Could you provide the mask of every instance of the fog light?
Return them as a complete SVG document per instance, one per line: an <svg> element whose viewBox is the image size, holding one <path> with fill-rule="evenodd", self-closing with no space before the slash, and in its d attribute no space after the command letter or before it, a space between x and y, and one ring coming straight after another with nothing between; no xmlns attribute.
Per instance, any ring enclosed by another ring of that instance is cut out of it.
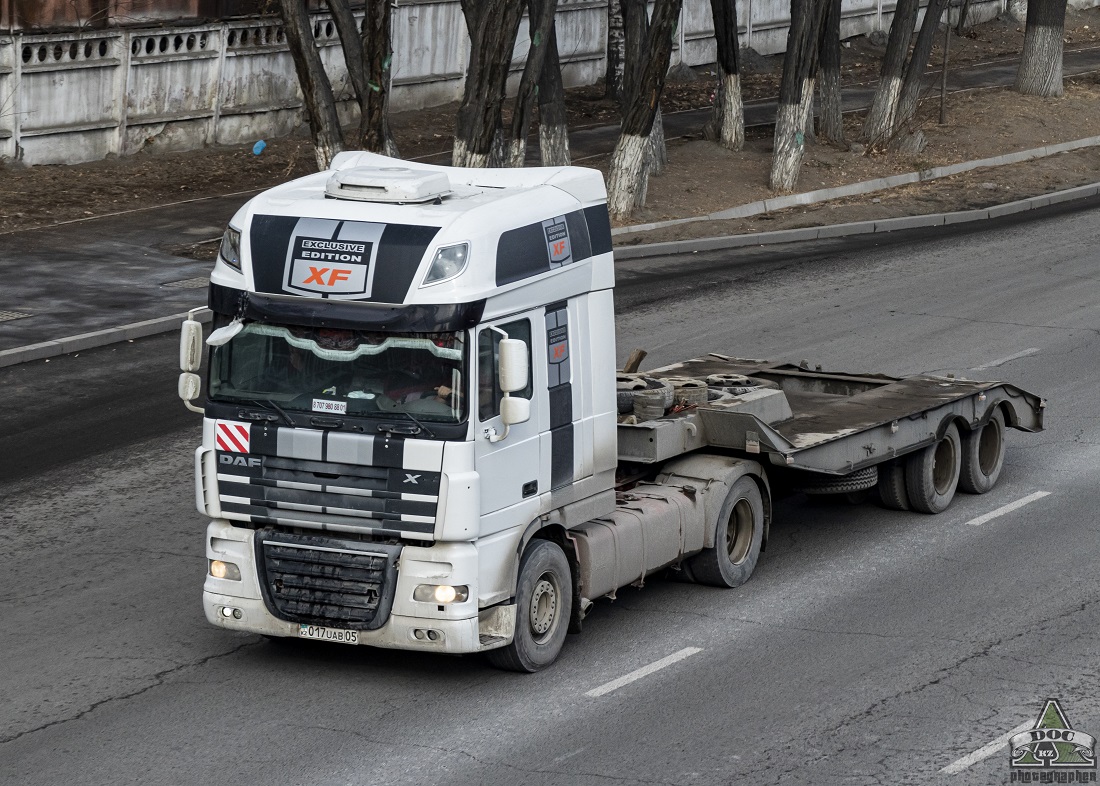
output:
<svg viewBox="0 0 1100 786"><path fill-rule="evenodd" d="M237 564L226 562L219 560L210 560L209 567L209 572L211 576L220 579L225 579L237 581L241 581L241 574Z"/></svg>
<svg viewBox="0 0 1100 786"><path fill-rule="evenodd" d="M413 634L416 639L422 640L425 638L425 634L424 630L420 629L414 629Z"/></svg>
<svg viewBox="0 0 1100 786"><path fill-rule="evenodd" d="M419 585L414 589L413 599L420 602L428 602L442 605L457 602L465 602L469 597L469 591L468 586L434 585Z"/></svg>

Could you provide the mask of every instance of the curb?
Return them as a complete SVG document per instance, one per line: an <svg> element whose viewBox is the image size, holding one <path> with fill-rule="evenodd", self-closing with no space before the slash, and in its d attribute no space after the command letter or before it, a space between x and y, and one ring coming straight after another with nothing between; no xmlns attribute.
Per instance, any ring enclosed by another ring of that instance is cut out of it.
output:
<svg viewBox="0 0 1100 786"><path fill-rule="evenodd" d="M47 359L71 353L121 342L169 332L178 328L180 323L187 318L188 312L144 321L11 349L0 351L0 368L37 360ZM204 308L194 314L198 322L207 323L212 320L212 312L208 309Z"/></svg>
<svg viewBox="0 0 1100 786"><path fill-rule="evenodd" d="M959 224L994 218L1094 196L1100 194L1100 182L1044 195L976 210L921 215L747 234L722 236L629 246L614 249L616 260L638 259L698 252L787 243L918 228Z"/></svg>
<svg viewBox="0 0 1100 786"><path fill-rule="evenodd" d="M983 159L948 165L830 188L766 199L701 216L620 227L612 230L612 236L615 237L705 221L743 218L788 208L818 203L849 196L856 196L906 185L938 179L981 168L989 168L1042 158L1079 149L1100 146L1100 135Z"/></svg>

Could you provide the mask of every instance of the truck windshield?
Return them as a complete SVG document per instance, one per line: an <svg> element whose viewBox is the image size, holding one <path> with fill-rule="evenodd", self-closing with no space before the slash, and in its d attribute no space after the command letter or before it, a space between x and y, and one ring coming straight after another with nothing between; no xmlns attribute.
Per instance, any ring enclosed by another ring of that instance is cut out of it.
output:
<svg viewBox="0 0 1100 786"><path fill-rule="evenodd" d="M212 353L209 391L211 399L238 403L273 402L286 411L383 417L398 413L410 413L416 420L456 423L466 419L466 401L463 372L466 365L463 333L387 333L250 323L228 342Z"/></svg>

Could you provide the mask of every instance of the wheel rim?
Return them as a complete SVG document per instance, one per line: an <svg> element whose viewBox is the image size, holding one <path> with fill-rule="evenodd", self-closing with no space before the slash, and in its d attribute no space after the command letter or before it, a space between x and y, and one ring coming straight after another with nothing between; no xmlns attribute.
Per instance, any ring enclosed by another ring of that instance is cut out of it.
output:
<svg viewBox="0 0 1100 786"><path fill-rule="evenodd" d="M560 593L556 577L549 573L545 573L540 576L533 589L530 606L529 624L536 643L542 644L553 635L558 617L558 600Z"/></svg>
<svg viewBox="0 0 1100 786"><path fill-rule="evenodd" d="M933 467L933 484L938 495L943 495L949 493L955 477L956 467L956 461L954 445L950 438L946 437L937 444L935 451Z"/></svg>
<svg viewBox="0 0 1100 786"><path fill-rule="evenodd" d="M979 437L978 452L978 464L981 472L986 476L990 476L994 471L1002 449L1002 434L995 421L991 421L983 428Z"/></svg>
<svg viewBox="0 0 1100 786"><path fill-rule="evenodd" d="M727 523L726 534L726 547L731 562L736 565L744 561L750 550L754 528L754 514L751 503L746 499L742 498L736 502L731 512Z"/></svg>

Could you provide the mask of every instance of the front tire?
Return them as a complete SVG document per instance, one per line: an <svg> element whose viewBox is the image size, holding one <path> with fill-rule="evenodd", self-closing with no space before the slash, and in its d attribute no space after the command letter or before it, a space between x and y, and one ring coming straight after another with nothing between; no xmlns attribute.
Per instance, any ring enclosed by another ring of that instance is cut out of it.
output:
<svg viewBox="0 0 1100 786"><path fill-rule="evenodd" d="M726 588L735 588L745 583L751 575L758 561L762 545L764 525L764 511L762 495L759 486L749 477L742 477L734 483L725 501L715 526L714 547L706 549L687 562L688 573L697 583Z"/></svg>
<svg viewBox="0 0 1100 786"><path fill-rule="evenodd" d="M950 504L955 494L961 472L961 441L958 427L952 422L938 442L913 454L906 462L906 484L911 507L918 512L933 514L943 512Z"/></svg>
<svg viewBox="0 0 1100 786"><path fill-rule="evenodd" d="M491 664L499 669L532 673L549 666L559 654L566 636L572 607L572 580L568 561L563 551L556 543L540 539L530 543L521 560L517 589L516 627L512 642L503 648L489 651L487 655Z"/></svg>

